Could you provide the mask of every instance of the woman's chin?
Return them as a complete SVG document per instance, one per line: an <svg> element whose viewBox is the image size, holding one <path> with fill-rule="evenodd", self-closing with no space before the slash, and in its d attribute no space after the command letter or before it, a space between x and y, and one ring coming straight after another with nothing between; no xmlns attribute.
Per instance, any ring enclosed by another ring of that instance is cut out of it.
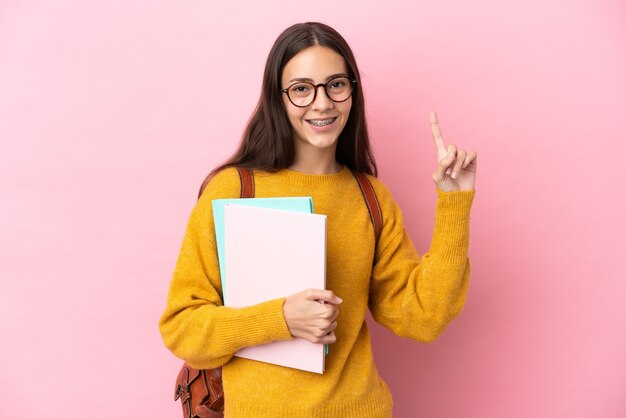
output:
<svg viewBox="0 0 626 418"><path fill-rule="evenodd" d="M337 137L333 135L323 136L316 135L314 136L310 136L305 138L301 138L300 141L306 146L315 148L319 149L323 149L334 148L337 142Z"/></svg>

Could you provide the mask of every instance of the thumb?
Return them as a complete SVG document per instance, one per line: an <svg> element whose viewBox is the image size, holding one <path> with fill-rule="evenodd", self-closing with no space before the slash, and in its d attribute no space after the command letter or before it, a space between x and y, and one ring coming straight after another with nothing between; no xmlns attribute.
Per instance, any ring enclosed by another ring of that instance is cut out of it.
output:
<svg viewBox="0 0 626 418"><path fill-rule="evenodd" d="M455 159L453 153L449 152L439 163L432 177L433 177L434 182L438 185L442 184L446 179L445 172L446 174L447 169L451 166Z"/></svg>
<svg viewBox="0 0 626 418"><path fill-rule="evenodd" d="M450 166L455 162L456 158L456 151L453 146L454 145L450 145L448 148L447 154L439 161L439 165L443 165L446 169Z"/></svg>
<svg viewBox="0 0 626 418"><path fill-rule="evenodd" d="M314 300L326 302L326 303L339 304L342 302L342 299L335 295L331 290L315 289L309 289L306 291L305 300Z"/></svg>

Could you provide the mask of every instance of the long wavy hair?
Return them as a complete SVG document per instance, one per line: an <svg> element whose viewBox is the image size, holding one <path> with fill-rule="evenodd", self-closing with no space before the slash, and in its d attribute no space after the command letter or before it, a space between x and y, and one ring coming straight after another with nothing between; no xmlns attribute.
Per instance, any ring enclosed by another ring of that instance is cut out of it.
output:
<svg viewBox="0 0 626 418"><path fill-rule="evenodd" d="M353 53L344 38L334 29L324 24L316 22L308 22L293 25L280 34L269 53L264 71L261 96L244 132L238 149L228 160L211 171L200 188L200 193L214 174L223 169L234 166L276 172L293 164L295 155L294 134L282 99L281 86L281 79L284 67L299 52L312 46L322 46L330 48L343 57L348 67L350 77L357 80L352 95L352 104L348 120L338 139L335 159L353 170L377 176L378 172L373 152L370 145L365 113L365 107L360 75Z"/></svg>

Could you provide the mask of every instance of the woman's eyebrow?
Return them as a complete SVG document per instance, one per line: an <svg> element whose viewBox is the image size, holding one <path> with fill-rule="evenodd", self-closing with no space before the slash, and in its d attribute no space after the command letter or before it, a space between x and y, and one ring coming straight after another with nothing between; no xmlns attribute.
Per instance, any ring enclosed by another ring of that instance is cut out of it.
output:
<svg viewBox="0 0 626 418"><path fill-rule="evenodd" d="M299 82L305 82L314 83L313 79L307 78L293 78L295 79L291 79L288 83ZM334 78L344 76L342 77L347 77L349 76L345 73L339 73L328 76L325 81L327 81L326 82Z"/></svg>

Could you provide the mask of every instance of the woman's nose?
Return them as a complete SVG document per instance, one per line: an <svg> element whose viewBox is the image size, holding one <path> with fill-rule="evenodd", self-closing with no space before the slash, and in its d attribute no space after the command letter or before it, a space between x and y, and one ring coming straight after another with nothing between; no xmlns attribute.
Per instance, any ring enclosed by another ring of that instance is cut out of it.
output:
<svg viewBox="0 0 626 418"><path fill-rule="evenodd" d="M334 102L328 96L324 85L320 85L316 87L317 94L312 104L312 108L319 110L323 110L328 109L333 107Z"/></svg>

